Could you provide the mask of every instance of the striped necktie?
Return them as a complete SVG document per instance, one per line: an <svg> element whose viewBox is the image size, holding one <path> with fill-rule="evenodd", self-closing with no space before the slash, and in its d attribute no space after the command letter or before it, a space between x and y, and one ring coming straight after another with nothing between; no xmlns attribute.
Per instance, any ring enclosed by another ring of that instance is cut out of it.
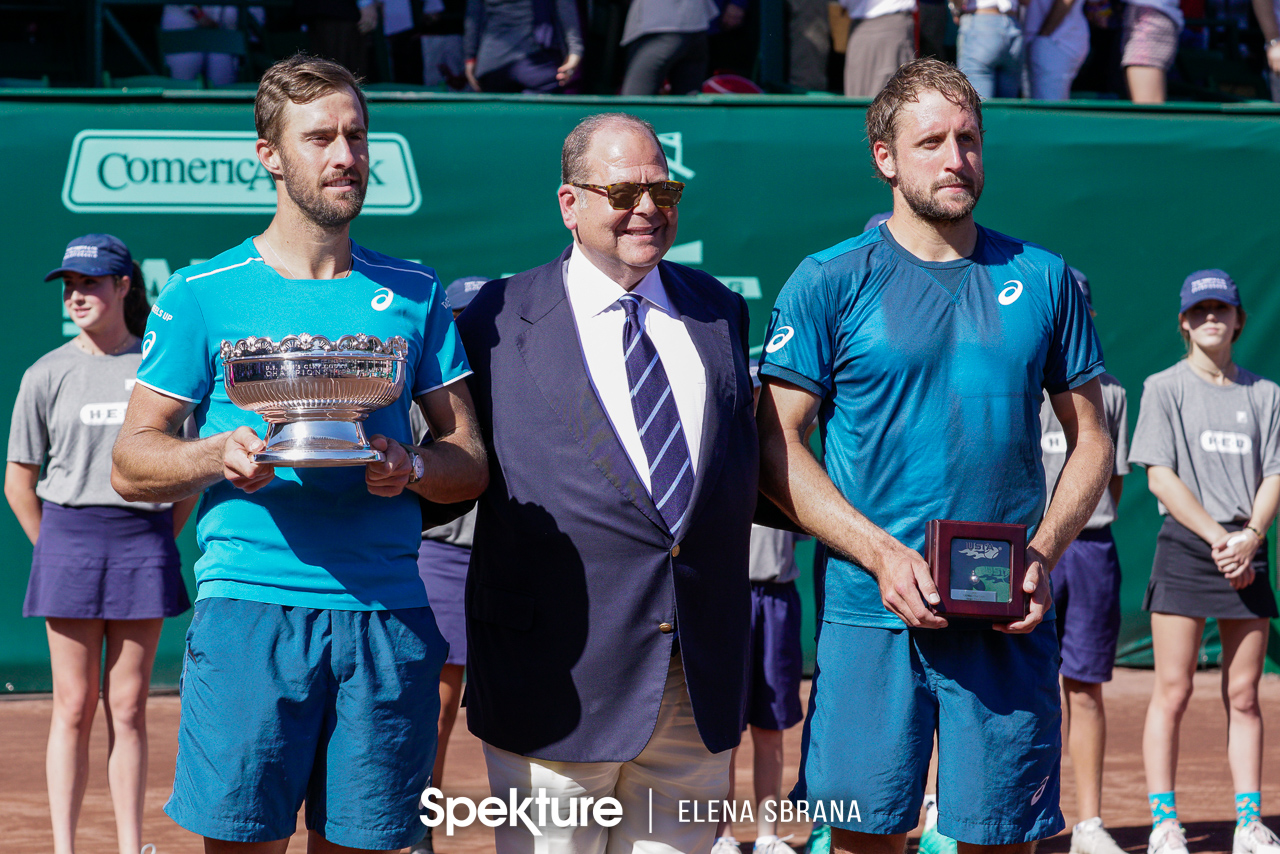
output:
<svg viewBox="0 0 1280 854"><path fill-rule="evenodd" d="M650 491L659 512L673 534L677 536L685 519L693 489L694 475L689 451L668 377L653 343L644 330L639 317L640 297L628 293L618 300L624 310L623 348L633 411L649 467Z"/></svg>

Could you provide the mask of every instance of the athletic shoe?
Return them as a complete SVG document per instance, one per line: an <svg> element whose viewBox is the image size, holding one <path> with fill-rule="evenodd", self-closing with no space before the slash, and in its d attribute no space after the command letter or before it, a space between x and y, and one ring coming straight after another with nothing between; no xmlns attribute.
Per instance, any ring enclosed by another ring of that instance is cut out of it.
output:
<svg viewBox="0 0 1280 854"><path fill-rule="evenodd" d="M825 824L814 825L805 847L806 854L830 854L831 845L830 836L830 826Z"/></svg>
<svg viewBox="0 0 1280 854"><path fill-rule="evenodd" d="M156 845L149 843L142 845L140 850L140 854L156 854Z"/></svg>
<svg viewBox="0 0 1280 854"><path fill-rule="evenodd" d="M1155 826L1151 832L1148 847L1148 854L1188 854L1185 837L1180 823L1174 819L1167 819Z"/></svg>
<svg viewBox="0 0 1280 854"><path fill-rule="evenodd" d="M1233 849L1233 854L1280 854L1280 838L1257 819L1248 823L1242 828L1237 828L1234 834Z"/></svg>
<svg viewBox="0 0 1280 854"><path fill-rule="evenodd" d="M410 848L409 854L434 854L432 834L432 829L429 825L426 829L426 834L420 842Z"/></svg>
<svg viewBox="0 0 1280 854"><path fill-rule="evenodd" d="M752 854L795 854L795 850L787 844L787 840L792 839L791 835L780 838L775 835L757 837L754 843Z"/></svg>
<svg viewBox="0 0 1280 854"><path fill-rule="evenodd" d="M1094 817L1075 825L1072 831L1070 854L1125 854L1122 848L1118 846L1105 828L1100 817Z"/></svg>
<svg viewBox="0 0 1280 854"><path fill-rule="evenodd" d="M741 854L741 849L737 840L731 836L723 836L716 839L711 850L711 854Z"/></svg>
<svg viewBox="0 0 1280 854"><path fill-rule="evenodd" d="M937 829L938 809L935 795L925 795L924 801L925 821L918 847L918 854L957 854L957 844L955 840L940 833Z"/></svg>

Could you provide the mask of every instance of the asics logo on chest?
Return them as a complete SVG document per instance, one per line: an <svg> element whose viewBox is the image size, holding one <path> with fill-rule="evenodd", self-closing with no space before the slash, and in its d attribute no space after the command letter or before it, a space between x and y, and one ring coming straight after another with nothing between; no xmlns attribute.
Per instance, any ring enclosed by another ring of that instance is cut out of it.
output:
<svg viewBox="0 0 1280 854"><path fill-rule="evenodd" d="M375 293L375 295L371 301L371 307L377 311L384 311L390 306L394 298L394 293L388 288L384 287L378 289Z"/></svg>
<svg viewBox="0 0 1280 854"><path fill-rule="evenodd" d="M1001 290L997 297L998 302L1004 306L1012 305L1021 295L1023 291L1023 283L1017 280L1011 280L1006 282L1003 290Z"/></svg>

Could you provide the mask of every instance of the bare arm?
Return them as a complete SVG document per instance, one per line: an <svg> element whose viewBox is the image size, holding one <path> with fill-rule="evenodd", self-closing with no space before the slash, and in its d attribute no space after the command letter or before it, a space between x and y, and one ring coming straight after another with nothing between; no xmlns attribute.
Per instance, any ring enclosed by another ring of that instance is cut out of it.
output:
<svg viewBox="0 0 1280 854"><path fill-rule="evenodd" d="M33 545L37 542L42 518L42 504L35 490L39 477L40 465L20 463L10 461L6 466L4 489L5 497L24 531Z"/></svg>
<svg viewBox="0 0 1280 854"><path fill-rule="evenodd" d="M1228 536L1226 529L1209 515L1187 486L1179 478L1172 468L1152 465L1147 467L1147 476L1149 489L1165 507L1169 514L1178 522L1193 532L1208 544L1213 545Z"/></svg>
<svg viewBox="0 0 1280 854"><path fill-rule="evenodd" d="M1251 516L1246 528L1240 534L1231 534L1213 544L1212 553L1218 568L1235 589L1242 589L1253 582L1255 574L1252 567L1253 558L1258 548L1262 546L1262 533L1268 530L1280 505L1280 474L1264 478L1254 498Z"/></svg>
<svg viewBox="0 0 1280 854"><path fill-rule="evenodd" d="M770 377L765 380L757 411L761 456L761 490L799 526L835 550L854 559L877 580L885 608L913 627L940 628L948 621L932 613L925 602L937 604L940 600L925 559L866 518L841 495L803 441L813 423L820 403L818 396L796 386Z"/></svg>
<svg viewBox="0 0 1280 854"><path fill-rule="evenodd" d="M125 500L157 503L176 502L195 495L224 478L247 492L254 492L274 477L274 468L253 463L249 455L263 449L265 444L250 427L242 426L231 432L195 439L184 439L177 436L183 422L194 407L192 403L169 397L138 383L134 387L124 421L113 450L112 486Z"/></svg>
<svg viewBox="0 0 1280 854"><path fill-rule="evenodd" d="M1024 620L994 627L1000 632L1027 633L1042 621L1051 603L1048 575L1070 543L1077 537L1094 511L1114 469L1114 447L1104 418L1100 381L1096 378L1074 389L1050 396L1050 403L1063 428L1068 449L1067 458L1045 515L1028 546L1027 567L1023 590L1032 596L1029 614Z"/></svg>
<svg viewBox="0 0 1280 854"><path fill-rule="evenodd" d="M1253 0L1253 9L1263 35L1264 46L1266 44L1265 54L1269 68L1274 73L1280 73L1280 42L1272 44L1273 40L1280 38L1280 22L1277 22L1276 5L1277 0Z"/></svg>
<svg viewBox="0 0 1280 854"><path fill-rule="evenodd" d="M470 394L465 382L457 381L416 399L436 440L424 447L403 445L380 435L371 436L371 445L386 452L387 458L383 463L370 463L366 469L366 481L373 495L394 496L406 488L435 503L453 503L474 498L484 491L488 482L487 456L479 431ZM412 469L409 453L420 455L425 463L424 477L416 483L408 484Z"/></svg>

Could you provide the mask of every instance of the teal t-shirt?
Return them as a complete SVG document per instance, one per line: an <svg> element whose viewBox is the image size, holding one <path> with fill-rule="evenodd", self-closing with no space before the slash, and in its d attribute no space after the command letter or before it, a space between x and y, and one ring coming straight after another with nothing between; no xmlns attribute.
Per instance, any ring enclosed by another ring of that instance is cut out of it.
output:
<svg viewBox="0 0 1280 854"><path fill-rule="evenodd" d="M406 443L412 442L409 414L413 399L466 376L470 371L438 278L432 269L379 254L353 244L353 269L348 277L330 280L290 280L262 261L251 239L207 262L178 270L163 288L149 319L137 381L162 394L195 403L194 416L201 438L247 425L265 437L266 421L230 402L224 386L220 344L252 336L282 340L286 335L308 333L336 340L344 335L364 333L385 340L397 334L409 342L404 393L394 404L373 412L365 423L367 435L381 434ZM223 597L303 607L366 610L418 607L429 604L416 568L421 522L417 497L407 490L393 499L368 493L364 466L328 468L277 468L274 480L251 495L222 480L205 490L199 509L197 535L203 554L195 566L198 598Z"/></svg>
<svg viewBox="0 0 1280 854"><path fill-rule="evenodd" d="M1104 372L1101 348L1086 305L1060 256L979 226L976 248L970 258L934 263L921 261L902 248L884 225L804 260L782 289L773 310L760 372L805 388L821 398L819 417L826 470L834 484L853 506L908 547L922 552L930 519L1037 524L1044 511L1044 473L1041 461L1039 409L1043 391L1060 394ZM884 608L876 580L854 563L830 552L827 563L824 620L853 625L902 629L902 620Z"/></svg>

